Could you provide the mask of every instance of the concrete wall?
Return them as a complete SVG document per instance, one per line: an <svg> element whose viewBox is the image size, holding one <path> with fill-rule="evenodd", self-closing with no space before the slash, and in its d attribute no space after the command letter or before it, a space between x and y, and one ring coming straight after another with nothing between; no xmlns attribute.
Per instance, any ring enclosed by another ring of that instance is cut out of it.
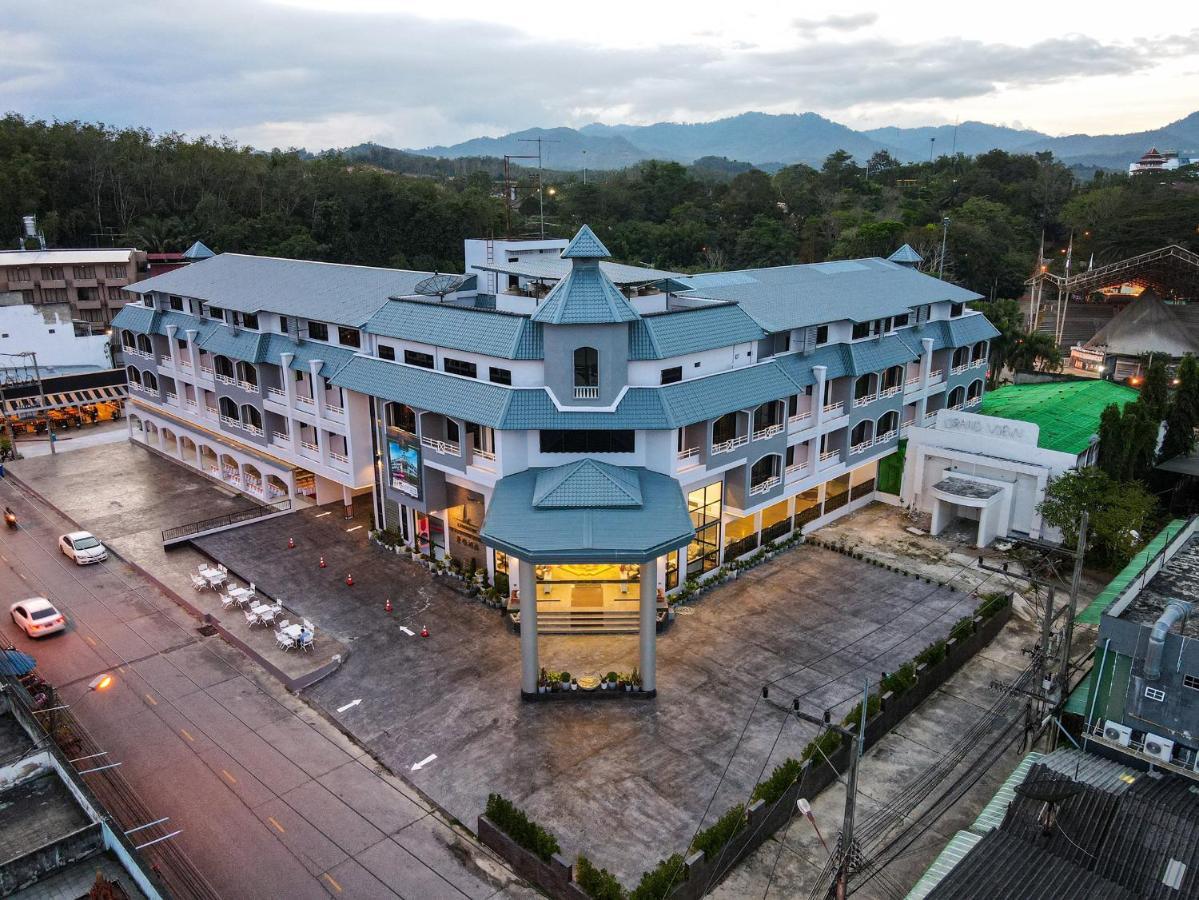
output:
<svg viewBox="0 0 1199 900"><path fill-rule="evenodd" d="M547 325L544 329L544 368L546 385L562 407L607 407L613 405L628 382L628 326L624 323L606 325ZM581 347L593 347L598 351L599 367L599 397L595 400L575 400L574 395L574 351Z"/></svg>

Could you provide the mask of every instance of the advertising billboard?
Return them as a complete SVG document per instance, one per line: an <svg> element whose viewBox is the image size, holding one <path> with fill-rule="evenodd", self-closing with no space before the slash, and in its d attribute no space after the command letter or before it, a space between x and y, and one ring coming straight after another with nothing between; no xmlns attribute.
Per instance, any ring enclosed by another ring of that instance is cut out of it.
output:
<svg viewBox="0 0 1199 900"><path fill-rule="evenodd" d="M421 499L421 454L419 440L416 436L402 432L390 431L387 438L388 452L389 478L392 487L418 500Z"/></svg>

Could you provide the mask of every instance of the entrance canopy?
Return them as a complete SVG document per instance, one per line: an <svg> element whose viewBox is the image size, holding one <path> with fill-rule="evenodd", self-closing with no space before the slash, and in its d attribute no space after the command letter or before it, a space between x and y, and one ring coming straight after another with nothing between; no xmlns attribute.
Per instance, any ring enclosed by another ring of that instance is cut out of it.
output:
<svg viewBox="0 0 1199 900"><path fill-rule="evenodd" d="M539 563L642 563L690 543L695 534L681 489L673 478L638 467L622 467L587 459L552 468L534 468L502 478L495 487L480 536L486 544L518 558Z"/></svg>

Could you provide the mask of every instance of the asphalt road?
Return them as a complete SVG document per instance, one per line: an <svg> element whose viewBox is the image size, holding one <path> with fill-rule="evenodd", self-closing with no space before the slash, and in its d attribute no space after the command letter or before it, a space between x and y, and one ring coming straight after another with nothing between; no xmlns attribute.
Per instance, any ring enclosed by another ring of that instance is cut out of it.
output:
<svg viewBox="0 0 1199 900"><path fill-rule="evenodd" d="M0 482L0 502L18 511L20 529L0 528L0 630L5 638L37 659L40 674L58 687L62 696L155 817L169 816L178 844L221 897L486 897L502 892L512 874L483 865L438 865L435 854L409 849L431 843L434 850L455 844L452 832L416 796L405 793L397 781L389 783L369 758L322 723L301 701L287 694L218 637L201 637L194 622L148 581L119 560L79 568L55 549L57 537L72 527L55 513L27 501L9 482ZM29 596L47 596L68 616L68 631L33 641L12 623L7 606ZM103 671L115 675L114 686L101 693L88 691L88 681Z"/></svg>

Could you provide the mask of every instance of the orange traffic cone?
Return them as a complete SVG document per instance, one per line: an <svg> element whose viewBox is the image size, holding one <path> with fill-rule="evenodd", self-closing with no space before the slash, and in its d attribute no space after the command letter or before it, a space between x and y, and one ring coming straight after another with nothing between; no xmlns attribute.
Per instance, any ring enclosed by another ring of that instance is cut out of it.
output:
<svg viewBox="0 0 1199 900"><path fill-rule="evenodd" d="M385 612L389 614L393 612L393 607L390 598L387 598L385 604Z"/></svg>
<svg viewBox="0 0 1199 900"><path fill-rule="evenodd" d="M345 581L347 586L353 586L354 582L353 581L352 574L347 574Z"/></svg>
<svg viewBox="0 0 1199 900"><path fill-rule="evenodd" d="M425 638L429 637L429 631L427 626L422 626L420 633L421 637Z"/></svg>
<svg viewBox="0 0 1199 900"><path fill-rule="evenodd" d="M322 554L319 561L319 568L323 569L326 568L326 562Z"/></svg>
<svg viewBox="0 0 1199 900"><path fill-rule="evenodd" d="M290 537L288 539L288 548L294 548L295 546L294 538Z"/></svg>

